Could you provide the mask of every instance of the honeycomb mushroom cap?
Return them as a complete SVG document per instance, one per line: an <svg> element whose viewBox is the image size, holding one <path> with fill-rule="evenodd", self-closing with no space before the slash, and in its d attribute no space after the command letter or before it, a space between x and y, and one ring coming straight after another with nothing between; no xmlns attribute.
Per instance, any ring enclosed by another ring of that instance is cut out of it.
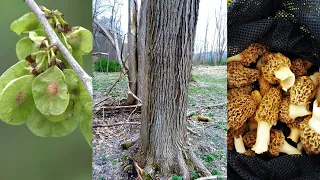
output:
<svg viewBox="0 0 320 180"><path fill-rule="evenodd" d="M255 103L254 102L249 95L243 95L232 99L227 105L228 123L228 124L230 128L239 129L247 119L253 115L256 109Z"/></svg>
<svg viewBox="0 0 320 180"><path fill-rule="evenodd" d="M262 65L261 69L263 78L267 80L268 82L272 84L276 84L278 83L278 79L276 78L275 73L279 68L285 66L290 68L291 66L291 64L290 59L280 53L267 53L263 55L263 61L266 61L266 63Z"/></svg>
<svg viewBox="0 0 320 180"><path fill-rule="evenodd" d="M271 87L271 85L262 77L261 76L258 80L259 83L260 93L263 97L268 91Z"/></svg>
<svg viewBox="0 0 320 180"><path fill-rule="evenodd" d="M291 62L291 69L295 76L299 76L306 75L307 71L307 70L304 65L303 60L300 58L296 59Z"/></svg>
<svg viewBox="0 0 320 180"><path fill-rule="evenodd" d="M278 156L281 148L284 145L285 137L281 130L279 130L271 129L270 134L270 142L268 152L269 152L271 156Z"/></svg>
<svg viewBox="0 0 320 180"><path fill-rule="evenodd" d="M232 136L233 137L239 138L239 136L243 135L247 127L246 123L244 122L242 126L241 127L237 129L233 128L231 128L228 130L229 132Z"/></svg>
<svg viewBox="0 0 320 180"><path fill-rule="evenodd" d="M294 84L290 89L290 101L292 104L299 105L303 105L308 103L314 97L315 87L312 80L309 76L301 76L296 79Z"/></svg>
<svg viewBox="0 0 320 180"><path fill-rule="evenodd" d="M255 63L260 55L261 55L269 50L269 48L259 43L253 43L250 45L243 51L239 54L231 57L227 59L227 62L237 61L241 62L244 66L250 66L251 63Z"/></svg>
<svg viewBox="0 0 320 180"><path fill-rule="evenodd" d="M281 122L288 123L293 123L294 121L294 119L290 118L289 113L290 97L284 97L281 102L279 112L279 119Z"/></svg>
<svg viewBox="0 0 320 180"><path fill-rule="evenodd" d="M312 65L312 63L311 62L307 60L303 60L303 63L306 70L310 69Z"/></svg>
<svg viewBox="0 0 320 180"><path fill-rule="evenodd" d="M250 94L252 90L252 85L248 85L243 87L237 88L233 88L228 90L227 93L227 98L229 102L232 98L237 97L243 95L250 95Z"/></svg>
<svg viewBox="0 0 320 180"><path fill-rule="evenodd" d="M271 125L276 125L278 118L279 108L281 100L281 93L279 89L277 88L270 88L270 89L263 97L261 102L259 105L257 110L255 114L255 120L259 122L259 121L263 121L267 122Z"/></svg>
<svg viewBox="0 0 320 180"><path fill-rule="evenodd" d="M262 99L262 97L259 91L258 90L254 90L251 94L251 97L257 107L259 105Z"/></svg>
<svg viewBox="0 0 320 180"><path fill-rule="evenodd" d="M286 57L280 53L266 53L263 57L263 59L267 62L263 64L261 68L262 76L265 79L271 84L275 84L279 83L283 90L286 91L293 85L295 80L295 76L294 75L290 69L291 65L290 59Z"/></svg>
<svg viewBox="0 0 320 180"><path fill-rule="evenodd" d="M302 122L300 124L300 129L301 133L300 135L300 139L307 154L319 154L320 152L320 134L316 133L309 125L309 120L311 119L311 115L307 116L306 116Z"/></svg>
<svg viewBox="0 0 320 180"><path fill-rule="evenodd" d="M228 87L230 88L241 87L252 84L254 82L259 78L260 74L259 70L247 68L243 66L240 62L230 62L228 63L227 64L227 73Z"/></svg>
<svg viewBox="0 0 320 180"><path fill-rule="evenodd" d="M250 131L246 133L243 137L243 141L245 146L249 148L254 147L252 146L256 143L257 131L255 130L251 131Z"/></svg>

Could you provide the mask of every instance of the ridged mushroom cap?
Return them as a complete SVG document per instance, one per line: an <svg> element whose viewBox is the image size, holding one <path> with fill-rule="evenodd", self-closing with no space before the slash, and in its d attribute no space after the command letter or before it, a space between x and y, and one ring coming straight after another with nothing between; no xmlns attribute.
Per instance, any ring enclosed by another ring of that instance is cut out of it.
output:
<svg viewBox="0 0 320 180"><path fill-rule="evenodd" d="M260 121L264 121L271 125L276 125L278 118L279 109L281 100L281 93L279 89L277 88L270 88L270 90L264 95L260 104L259 105L257 110L255 114L255 120L259 122Z"/></svg>
<svg viewBox="0 0 320 180"><path fill-rule="evenodd" d="M280 53L267 53L263 55L263 61L267 61L266 62L264 65L263 63L261 68L262 76L265 80L266 80L271 84L277 84L278 82L278 80L275 75L275 72L281 68L282 67L286 67L290 68L291 66L291 64L290 59Z"/></svg>
<svg viewBox="0 0 320 180"><path fill-rule="evenodd" d="M261 102L262 100L262 97L259 91L258 90L254 90L251 94L251 97L257 107Z"/></svg>
<svg viewBox="0 0 320 180"><path fill-rule="evenodd" d="M258 78L258 79L260 91L260 94L263 96L268 92L271 87L271 85L262 77Z"/></svg>
<svg viewBox="0 0 320 180"><path fill-rule="evenodd" d="M319 154L320 152L320 134L317 134L314 130L310 128L309 123L310 118L311 120L311 115L307 116L306 116L302 122L300 124L300 139L306 152L309 154Z"/></svg>
<svg viewBox="0 0 320 180"><path fill-rule="evenodd" d="M253 146L256 142L257 135L257 131L255 129L254 131L250 131L246 133L243 137L243 141L245 146L249 148L252 148Z"/></svg>
<svg viewBox="0 0 320 180"><path fill-rule="evenodd" d="M300 124L304 119L306 117L297 117L293 122L289 123L287 123L287 126L290 128L296 128L300 129Z"/></svg>
<svg viewBox="0 0 320 180"><path fill-rule="evenodd" d="M228 123L229 127L231 128L238 129L245 123L247 119L253 115L256 109L256 107L254 101L252 100L250 95L243 95L232 99L227 105Z"/></svg>
<svg viewBox="0 0 320 180"><path fill-rule="evenodd" d="M270 143L268 147L268 151L270 154L270 155L274 156L278 156L281 148L284 145L285 137L282 131L280 130L271 129L270 134Z"/></svg>
<svg viewBox="0 0 320 180"><path fill-rule="evenodd" d="M256 81L260 75L260 73L258 70L254 69L247 68L243 66L240 62L230 62L228 63L227 64L227 73L228 87L233 88L237 87L241 87L252 84L252 83Z"/></svg>
<svg viewBox="0 0 320 180"><path fill-rule="evenodd" d="M240 135L243 135L247 127L247 124L244 122L242 126L239 128L238 129L232 128L229 129L229 132L232 136L233 137L239 138Z"/></svg>
<svg viewBox="0 0 320 180"><path fill-rule="evenodd" d="M293 123L295 120L289 117L289 109L290 101L290 97L286 96L287 97L282 98L281 105L280 103L279 116L279 121L286 123Z"/></svg>
<svg viewBox="0 0 320 180"><path fill-rule="evenodd" d="M269 48L259 43L253 43L247 47L244 51L240 53L241 57L241 63L245 66L250 66L250 64L256 62L259 56L261 56L261 55L269 50Z"/></svg>
<svg viewBox="0 0 320 180"><path fill-rule="evenodd" d="M237 97L243 95L250 95L250 94L252 90L252 85L248 85L243 87L237 88L233 88L228 90L227 93L227 98L229 102L232 98Z"/></svg>
<svg viewBox="0 0 320 180"><path fill-rule="evenodd" d="M296 59L292 61L291 62L291 69L295 76L299 76L306 75L307 71L307 70L304 65L303 60L301 58L297 58L299 59Z"/></svg>
<svg viewBox="0 0 320 180"><path fill-rule="evenodd" d="M296 79L294 84L290 89L290 102L293 104L298 105L302 105L306 104L314 97L315 93L315 86L313 83L312 79L308 76L301 76Z"/></svg>

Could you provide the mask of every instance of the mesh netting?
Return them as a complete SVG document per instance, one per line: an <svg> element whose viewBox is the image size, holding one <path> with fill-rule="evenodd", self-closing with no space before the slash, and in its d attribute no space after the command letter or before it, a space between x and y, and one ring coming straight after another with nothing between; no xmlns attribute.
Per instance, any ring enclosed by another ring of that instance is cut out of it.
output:
<svg viewBox="0 0 320 180"><path fill-rule="evenodd" d="M320 4L319 0L291 0L287 1L281 0L239 0L232 3L228 6L228 56L232 56L241 52L253 42L259 42L265 45L272 47L272 51L281 52L290 58L299 57L309 60L316 65L320 65L319 57L320 53Z"/></svg>
<svg viewBox="0 0 320 180"><path fill-rule="evenodd" d="M310 61L315 65L312 69L317 70L320 65L320 0L236 0L228 6L228 55L229 57L239 53L249 46L252 42L257 42L272 47L271 51L282 53L290 58L294 58L299 57ZM228 179L235 180L270 180L292 180L290 179L313 180L320 179L320 155L312 155L294 156L290 156L282 154L278 157L274 158L270 158L265 155L259 155L251 157L237 153L233 151L228 151ZM284 124L280 122L274 128L281 129L286 137L289 135L290 129ZM296 147L295 143L287 139L288 143Z"/></svg>

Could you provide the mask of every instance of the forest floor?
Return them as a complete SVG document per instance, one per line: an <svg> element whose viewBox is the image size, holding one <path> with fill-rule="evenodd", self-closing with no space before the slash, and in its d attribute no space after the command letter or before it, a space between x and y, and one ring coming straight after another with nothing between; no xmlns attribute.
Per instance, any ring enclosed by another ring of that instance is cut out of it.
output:
<svg viewBox="0 0 320 180"><path fill-rule="evenodd" d="M192 80L189 87L188 123L188 127L197 133L195 134L188 132L189 142L193 145L196 154L199 158L213 175L226 175L227 167L226 133L227 129L226 120L226 84L227 80L226 75L226 66L194 66L192 72ZM126 109L104 110L100 108L94 108L93 131L93 180L130 179L135 180L137 175L134 169L133 161L130 156L138 151L138 142L126 150L121 147L122 142L131 141L139 138L139 133L140 125L136 123L140 122L140 112L134 111L134 108ZM106 98L103 95L118 78L118 73L107 73L94 72L93 84L94 96L93 105ZM97 106L117 106L122 104L127 95L125 78L122 78L120 82L115 86L109 95L109 98ZM208 117L210 122L201 122L197 120L198 116ZM199 177L198 172L191 172L194 179ZM134 122L130 124L118 124L122 122ZM97 127L102 125L107 127Z"/></svg>

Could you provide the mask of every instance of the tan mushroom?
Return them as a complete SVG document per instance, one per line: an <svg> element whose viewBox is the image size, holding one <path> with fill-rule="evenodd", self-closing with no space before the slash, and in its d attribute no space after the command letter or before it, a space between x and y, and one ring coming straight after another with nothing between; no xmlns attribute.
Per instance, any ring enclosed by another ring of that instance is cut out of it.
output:
<svg viewBox="0 0 320 180"><path fill-rule="evenodd" d="M234 149L234 140L232 132L231 134L232 130L232 129L229 128L227 132L227 149L231 151L232 150Z"/></svg>
<svg viewBox="0 0 320 180"><path fill-rule="evenodd" d="M227 98L229 102L232 98L237 97L243 95L250 95L250 94L252 90L252 85L248 85L243 87L237 88L233 88L228 90L227 93Z"/></svg>
<svg viewBox="0 0 320 180"><path fill-rule="evenodd" d="M304 106L308 104L314 96L315 94L315 87L316 87L312 78L308 76L301 76L297 78L294 84L290 89L290 103L296 105L302 105Z"/></svg>
<svg viewBox="0 0 320 180"><path fill-rule="evenodd" d="M254 101L252 99L250 95L244 95L233 98L227 105L228 124L229 128L238 129L245 123L247 119L253 115L256 109L256 105Z"/></svg>
<svg viewBox="0 0 320 180"><path fill-rule="evenodd" d="M287 124L290 129L290 133L288 137L290 139L296 143L298 143L300 136L300 124L304 119L304 117L300 117L296 118L294 122L290 123L287 123Z"/></svg>
<svg viewBox="0 0 320 180"><path fill-rule="evenodd" d="M305 66L306 70L310 69L313 64L307 60L303 60L304 68Z"/></svg>
<svg viewBox="0 0 320 180"><path fill-rule="evenodd" d="M290 97L286 96L288 97L283 97L280 105L279 120L287 124L294 123L296 118L298 117L302 117L311 114L311 111L309 111L309 106L308 104L304 105L298 105L290 104Z"/></svg>
<svg viewBox="0 0 320 180"><path fill-rule="evenodd" d="M271 156L278 156L280 152L288 154L301 154L301 152L296 148L290 145L290 144L285 141L285 137L282 131L280 130L271 129L270 134L270 142L268 151Z"/></svg>
<svg viewBox="0 0 320 180"><path fill-rule="evenodd" d="M319 154L320 152L320 134L318 133L312 128L310 126L311 114L310 116L306 116L302 122L300 124L300 133L301 131L300 138L301 142L307 154Z"/></svg>
<svg viewBox="0 0 320 180"><path fill-rule="evenodd" d="M290 59L280 53L267 53L263 55L263 60L261 61L266 61L266 63L262 65L261 69L262 75L263 78L267 80L270 84L275 84L279 83L283 90L286 91L293 85L295 81L295 77L291 70L290 71L291 64Z"/></svg>
<svg viewBox="0 0 320 180"><path fill-rule="evenodd" d="M267 151L270 140L270 133L268 133L273 125L276 125L278 118L279 109L281 100L281 93L279 89L277 88L270 88L270 90L264 95L260 104L259 105L257 110L255 114L255 119L258 123L256 144L252 147L252 149L256 154L260 154Z"/></svg>
<svg viewBox="0 0 320 180"><path fill-rule="evenodd" d="M230 134L230 137L233 137L234 143L235 148L238 153L244 153L246 150L243 143L242 136L245 131L247 126L246 127L246 123L244 123L239 129L235 129L231 128L228 130Z"/></svg>
<svg viewBox="0 0 320 180"><path fill-rule="evenodd" d="M244 51L239 54L236 55L228 58L227 61L228 62L238 61L242 63L245 66L250 66L251 63L255 63L257 61L258 57L269 50L269 48L259 43L252 43L251 45L247 47Z"/></svg>
<svg viewBox="0 0 320 180"><path fill-rule="evenodd" d="M227 79L228 87L231 88L241 87L252 84L254 82L259 78L260 74L259 70L247 68L243 66L240 62L230 62L228 63L227 64Z"/></svg>
<svg viewBox="0 0 320 180"><path fill-rule="evenodd" d="M292 61L291 62L291 69L295 76L299 76L306 75L307 71L307 69L305 68L303 60L301 58L297 58L299 59L296 59Z"/></svg>
<svg viewBox="0 0 320 180"><path fill-rule="evenodd" d="M259 78L258 79L260 92L263 97L268 91L271 87L271 85L262 77L261 77Z"/></svg>
<svg viewBox="0 0 320 180"><path fill-rule="evenodd" d="M254 145L256 141L257 133L257 131L256 130L252 130L246 133L245 134L243 137L243 141L245 146L248 148L252 148Z"/></svg>

